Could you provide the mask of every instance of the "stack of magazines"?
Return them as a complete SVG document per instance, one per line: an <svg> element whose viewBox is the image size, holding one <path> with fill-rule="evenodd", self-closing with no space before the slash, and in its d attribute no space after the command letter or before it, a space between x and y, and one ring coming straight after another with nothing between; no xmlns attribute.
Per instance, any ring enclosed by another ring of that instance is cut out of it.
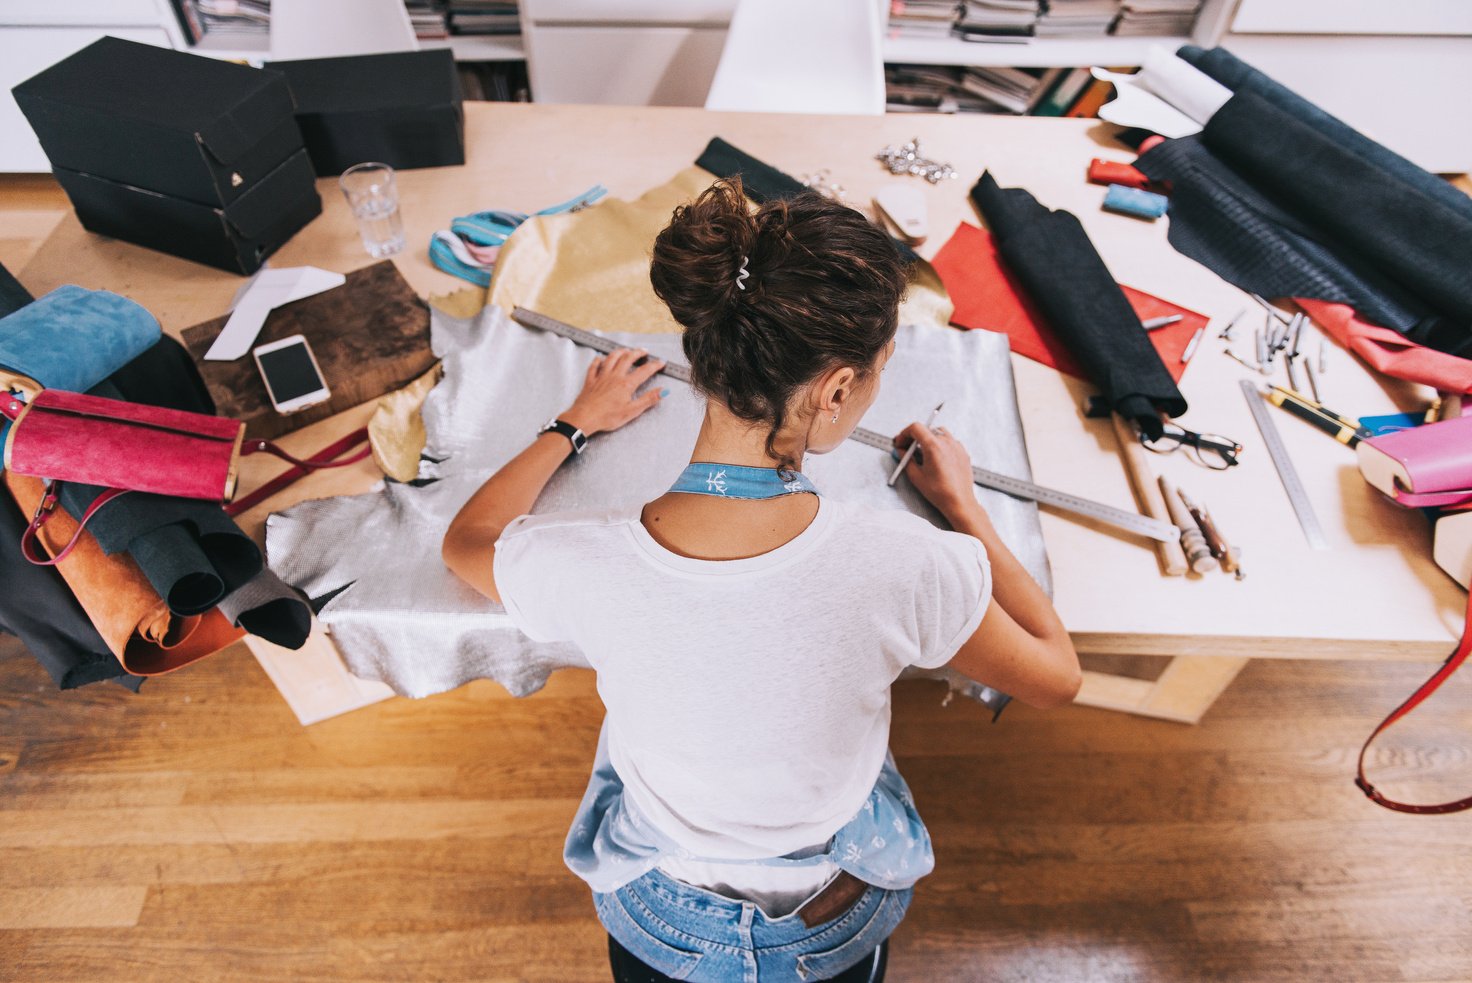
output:
<svg viewBox="0 0 1472 983"><path fill-rule="evenodd" d="M960 67L892 64L885 67L886 81L886 112L975 113L1006 113L1000 106L968 89L962 82L966 70Z"/></svg>
<svg viewBox="0 0 1472 983"><path fill-rule="evenodd" d="M1034 35L1036 23L1040 13L1040 0L965 0L964 11L954 27L953 32L964 39L981 41L1013 39L1024 40Z"/></svg>
<svg viewBox="0 0 1472 983"><path fill-rule="evenodd" d="M1119 13L1120 0L1046 0L1042 14L1037 23L1035 33L1036 37L1083 37L1102 36L1107 34Z"/></svg>
<svg viewBox="0 0 1472 983"><path fill-rule="evenodd" d="M1059 68L1018 68L991 66L979 66L966 68L961 83L965 89L995 104L1002 111L1023 116L1030 112L1065 69Z"/></svg>
<svg viewBox="0 0 1472 983"><path fill-rule="evenodd" d="M405 0L405 6L416 36L421 39L445 39L448 35L448 30L445 0Z"/></svg>
<svg viewBox="0 0 1472 983"><path fill-rule="evenodd" d="M448 21L450 33L458 35L515 35L521 33L517 1L513 0L448 0Z"/></svg>
<svg viewBox="0 0 1472 983"><path fill-rule="evenodd" d="M1189 34L1193 27L1202 0L1123 0L1120 17L1114 27L1113 33L1120 36L1181 36Z"/></svg>
<svg viewBox="0 0 1472 983"><path fill-rule="evenodd" d="M892 38L943 38L948 36L960 13L961 5L957 0L891 0L887 35Z"/></svg>
<svg viewBox="0 0 1472 983"><path fill-rule="evenodd" d="M270 33L270 0L172 0L182 27L192 44L198 44L208 37L210 46L215 48L268 49Z"/></svg>

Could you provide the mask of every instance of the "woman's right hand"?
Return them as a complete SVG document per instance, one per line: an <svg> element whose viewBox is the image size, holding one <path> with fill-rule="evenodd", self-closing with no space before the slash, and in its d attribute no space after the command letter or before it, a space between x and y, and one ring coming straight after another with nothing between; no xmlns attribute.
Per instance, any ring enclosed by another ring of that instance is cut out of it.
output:
<svg viewBox="0 0 1472 983"><path fill-rule="evenodd" d="M902 455L913 441L919 444L917 452L906 467L905 476L927 500L949 519L980 510L973 491L973 477L970 458L966 448L943 427L932 430L915 421L894 438L894 444Z"/></svg>

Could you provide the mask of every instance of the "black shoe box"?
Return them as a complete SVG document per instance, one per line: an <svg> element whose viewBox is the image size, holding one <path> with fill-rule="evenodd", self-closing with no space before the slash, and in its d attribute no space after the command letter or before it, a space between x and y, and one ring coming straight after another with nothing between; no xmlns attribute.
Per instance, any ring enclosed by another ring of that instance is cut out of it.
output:
<svg viewBox="0 0 1472 983"><path fill-rule="evenodd" d="M54 168L83 173L202 204L225 206L245 195L303 146L290 90L281 74L106 36L13 88L12 92Z"/></svg>
<svg viewBox="0 0 1472 983"><path fill-rule="evenodd" d="M296 103L296 117L318 175L337 175L359 162L383 162L399 170L464 164L465 160L462 95L453 55L447 49L267 63L267 68L285 75Z"/></svg>
<svg viewBox="0 0 1472 983"><path fill-rule="evenodd" d="M57 167L54 174L70 198L81 222L86 229L242 275L256 273L265 259L322 211L310 158L301 148L228 204L211 206L91 174Z"/></svg>

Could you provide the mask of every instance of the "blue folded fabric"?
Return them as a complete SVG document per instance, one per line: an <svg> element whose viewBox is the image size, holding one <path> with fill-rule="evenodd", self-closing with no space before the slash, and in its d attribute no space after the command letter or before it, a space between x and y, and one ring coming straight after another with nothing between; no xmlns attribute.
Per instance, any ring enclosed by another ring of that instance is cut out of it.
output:
<svg viewBox="0 0 1472 983"><path fill-rule="evenodd" d="M449 245L436 236L430 240L429 257L436 267L443 271L461 278L481 287L488 287L492 277L491 269L469 265L461 260Z"/></svg>
<svg viewBox="0 0 1472 983"><path fill-rule="evenodd" d="M152 314L134 302L111 292L64 285L0 320L0 367L33 379L44 387L76 392L87 391L154 345L161 336L161 328Z"/></svg>
<svg viewBox="0 0 1472 983"><path fill-rule="evenodd" d="M489 285L493 268L466 263L447 242L441 242L441 237L451 234L479 246L500 246L523 223L531 216L525 213L506 210L492 209L452 219L449 232L438 232L432 237L429 249L430 260L441 270L481 286ZM578 210L594 203L607 194L607 189L601 185L596 185L578 196L535 212L538 217Z"/></svg>

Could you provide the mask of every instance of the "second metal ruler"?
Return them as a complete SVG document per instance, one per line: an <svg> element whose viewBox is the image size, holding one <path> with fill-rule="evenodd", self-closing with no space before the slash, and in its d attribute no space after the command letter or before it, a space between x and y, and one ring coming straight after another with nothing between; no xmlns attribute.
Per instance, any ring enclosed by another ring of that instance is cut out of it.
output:
<svg viewBox="0 0 1472 983"><path fill-rule="evenodd" d="M1291 459L1272 420L1262 392L1253 380L1241 379L1239 384L1262 436L1310 548L1321 550L1329 548L1322 529Z"/></svg>
<svg viewBox="0 0 1472 983"><path fill-rule="evenodd" d="M1093 519L1099 522L1156 540L1167 542L1176 541L1181 533L1177 527L1167 522L977 467L972 468L975 484L1020 498ZM511 313L511 318L524 326L554 334L606 354L623 347L608 337L566 324L551 317L517 306ZM888 453L894 446L891 438L871 430L856 428L849 438ZM667 362L661 373L689 384L690 369L681 363Z"/></svg>

